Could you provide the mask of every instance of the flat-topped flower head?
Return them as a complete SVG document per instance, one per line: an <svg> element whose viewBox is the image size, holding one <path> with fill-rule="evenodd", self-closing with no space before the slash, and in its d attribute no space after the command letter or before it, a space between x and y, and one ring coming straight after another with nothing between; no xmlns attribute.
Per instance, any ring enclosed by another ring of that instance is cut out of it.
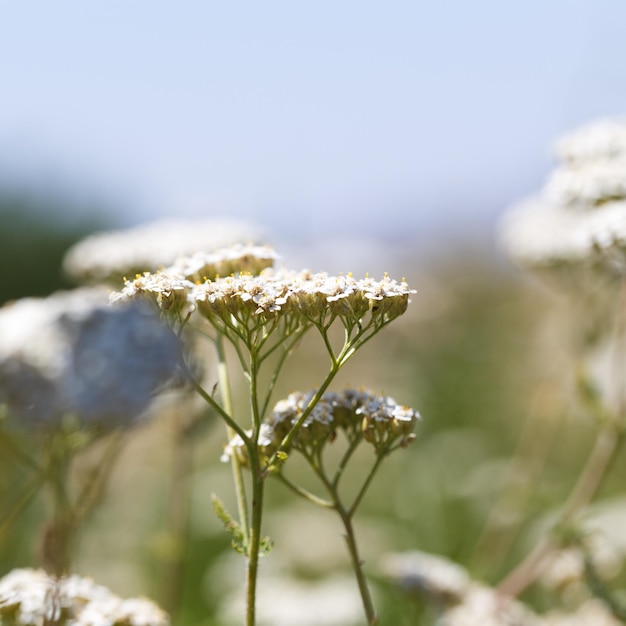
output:
<svg viewBox="0 0 626 626"><path fill-rule="evenodd" d="M354 442L362 439L371 444L378 452L385 452L398 447L405 447L415 439L413 430L420 417L419 413L411 408L399 405L390 397L378 395L368 390L347 389L341 392L326 392L312 408L310 405L316 394L315 390L304 392L294 392L275 404L272 411L263 422L259 445L265 457L269 458L274 454L292 428L308 413L286 451L292 448L306 453L320 448L328 442L334 441L337 431L343 432L348 440ZM228 460L234 451L242 451L245 456L243 439L235 437L226 447L222 460Z"/></svg>
<svg viewBox="0 0 626 626"><path fill-rule="evenodd" d="M350 276L330 276L324 273L313 274L307 271L297 273L268 269L255 276L242 274L238 276L222 278L197 285L191 296L197 303L199 311L208 317L239 314L272 316L276 314L297 315L316 323L331 313L357 321L368 313L377 316L391 319L404 313L409 301L409 295L415 292L403 281L399 283L387 277L380 281L372 279L357 280Z"/></svg>
<svg viewBox="0 0 626 626"><path fill-rule="evenodd" d="M63 622L75 626L170 626L169 617L156 604L145 598L135 598L123 599L114 594L106 587L96 584L93 580L74 575L57 579L47 574L42 570L24 569L17 569L10 572L0 580L0 623L4 623L3 616L16 626L39 626L45 623L57 623L61 616L65 617Z"/></svg>
<svg viewBox="0 0 626 626"><path fill-rule="evenodd" d="M110 282L115 285L125 276L133 276L138 273L151 272L169 266L181 257L194 255L198 253L208 253L243 242L258 242L266 238L264 231L256 224L247 221L229 218L212 218L203 220L184 220L176 219L160 220L124 230L98 233L91 235L71 248L64 258L64 270L71 277L80 282Z"/></svg>
<svg viewBox="0 0 626 626"><path fill-rule="evenodd" d="M55 294L47 298L21 300L0 309L0 403L5 405L10 419L17 424L55 428L68 416L82 426L105 430L131 424L144 414L155 393L177 373L180 351L179 341L172 332L165 328L153 311L142 302L127 302L118 306L107 304L107 293L101 290L80 289L72 292Z"/></svg>
<svg viewBox="0 0 626 626"><path fill-rule="evenodd" d="M358 281L351 274L334 276L305 270L298 272L270 267L278 257L271 248L238 246L208 255L203 254L177 260L175 264L155 273L146 272L125 283L121 292L112 295L112 301L145 296L155 301L162 311L183 318L193 311L216 326L236 324L256 326L264 321L282 317L308 324L323 324L331 315L355 325L367 315L385 323L404 313L413 292L405 281L398 282L385 275L382 281L367 277ZM222 275L220 271L229 271L229 275Z"/></svg>
<svg viewBox="0 0 626 626"><path fill-rule="evenodd" d="M540 195L515 207L503 220L502 241L514 261L525 267L540 270L553 269L555 275L563 275L563 270L579 269L594 276L620 277L626 274L626 121L614 120L600 120L565 137L557 144L557 154L561 162L548 180Z"/></svg>

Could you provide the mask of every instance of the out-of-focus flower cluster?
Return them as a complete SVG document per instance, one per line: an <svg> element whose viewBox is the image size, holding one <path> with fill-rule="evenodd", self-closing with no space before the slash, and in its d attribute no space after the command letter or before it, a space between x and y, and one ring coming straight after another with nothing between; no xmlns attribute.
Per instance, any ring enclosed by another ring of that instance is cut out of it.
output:
<svg viewBox="0 0 626 626"><path fill-rule="evenodd" d="M107 232L95 234L81 241L68 251L64 260L64 271L79 282L111 282L117 285L122 278L146 271L154 271L171 264L179 257L215 250L242 242L255 242L265 237L258 225L246 221L227 218L214 218L203 221L162 220L122 231Z"/></svg>
<svg viewBox="0 0 626 626"><path fill-rule="evenodd" d="M122 599L103 586L96 584L93 580L74 575L58 579L50 576L42 570L24 569L15 569L0 580L0 623L14 624L18 626L40 626L51 623L67 626L169 626L170 622L168 617L156 604L145 598Z"/></svg>
<svg viewBox="0 0 626 626"><path fill-rule="evenodd" d="M565 266L599 267L603 273L623 275L626 271L626 120L601 120L585 126L565 137L557 143L556 150L560 163L547 181L541 194L523 203L505 217L503 232L504 244L515 261L524 266L535 269Z"/></svg>
<svg viewBox="0 0 626 626"><path fill-rule="evenodd" d="M407 553L390 554L384 560L381 567L384 576L406 592L432 605L438 613L437 626L540 626L541 622L538 617L521 603L498 596L495 590L472 579L466 570L457 564L443 557L418 551L405 552Z"/></svg>
<svg viewBox="0 0 626 626"><path fill-rule="evenodd" d="M287 398L279 401L262 424L259 440L259 445L264 455L269 458L274 454L292 428L304 415L305 411L310 411L290 443L290 447L305 453L323 446L326 442L334 440L338 431L343 431L350 443L363 439L374 446L378 452L388 451L394 446L405 446L415 439L414 428L420 417L419 413L409 407L401 406L391 397L377 395L368 390L347 389L340 393L328 392L309 410L309 406L315 395L315 391L291 393ZM226 462L234 452L239 453L244 461L246 456L244 443L240 436L235 436L226 446L222 459Z"/></svg>
<svg viewBox="0 0 626 626"><path fill-rule="evenodd" d="M324 581L302 581L292 578L274 576L262 581L262 589L256 610L258 626L329 626L355 626L363 623L362 608L354 591L354 580L336 576ZM241 587L226 597L224 607L220 612L220 624L234 625L241 623L241 614L245 604L243 596L244 591Z"/></svg>
<svg viewBox="0 0 626 626"><path fill-rule="evenodd" d="M69 417L81 425L106 429L130 424L146 410L156 391L174 376L179 362L180 348L178 340L145 304L137 302L116 306L108 305L106 293L97 289L81 289L40 299L32 298L21 300L0 309L0 405L4 404L9 415L17 424L56 426Z"/></svg>
<svg viewBox="0 0 626 626"><path fill-rule="evenodd" d="M567 611L553 610L541 615L534 612L521 602L499 594L497 590L471 578L466 570L457 564L443 557L418 551L387 555L381 566L383 575L403 590L430 604L437 613L436 626L619 626L620 622L603 603L588 596L576 606Z"/></svg>
<svg viewBox="0 0 626 626"><path fill-rule="evenodd" d="M199 282L235 274L258 274L264 269L272 267L278 256L274 250L268 246L257 246L237 244L226 248L222 248L213 252L199 252L191 256L178 257L168 270L174 274L179 274L192 281Z"/></svg>

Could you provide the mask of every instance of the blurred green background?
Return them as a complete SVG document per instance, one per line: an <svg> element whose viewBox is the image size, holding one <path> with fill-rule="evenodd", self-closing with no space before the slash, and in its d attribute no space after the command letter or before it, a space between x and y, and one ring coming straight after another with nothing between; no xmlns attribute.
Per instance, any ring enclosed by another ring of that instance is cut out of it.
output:
<svg viewBox="0 0 626 626"><path fill-rule="evenodd" d="M384 465L357 514L356 525L383 624L431 624L431 616L419 602L391 586L380 573L381 559L390 552L419 549L449 557L467 567L477 578L495 584L531 547L542 524L571 488L593 441L594 423L574 411L568 393L572 363L561 341L564 310L555 296L511 267L496 251L494 241L459 241L446 257L429 258L405 255L404 275L417 292L406 314L373 340L348 364L334 387L365 385L418 409L423 416L413 445L394 454ZM103 502L83 532L76 569L124 596L143 594L158 601L173 593L167 564L177 551L167 535L168 502L175 433L171 411L130 433ZM178 626L206 626L223 623L220 605L241 586L243 559L230 554L229 539L211 510L209 495L215 491L232 507L230 469L218 462L225 437L221 424L216 421L197 434L187 451L192 465L188 544L184 547L182 595L174 624ZM14 192L0 196L0 301L68 288L59 268L65 249L88 232L110 226L104 216L82 224L57 219L62 203ZM277 546L264 561L260 577L282 576L311 583L350 573L339 522L331 514L295 500L280 484L270 483L265 529ZM37 564L37 548L46 502L36 499L8 534L0 535L0 571ZM279 393L314 386L313 376L323 356L314 340L303 344ZM6 455L0 458L0 491L2 510L13 505L28 474ZM620 458L600 496L615 498L623 488L624 459ZM536 588L524 595L535 607L547 608L551 600ZM357 475L368 466L365 455L352 470ZM97 459L97 449L78 466L86 468Z"/></svg>

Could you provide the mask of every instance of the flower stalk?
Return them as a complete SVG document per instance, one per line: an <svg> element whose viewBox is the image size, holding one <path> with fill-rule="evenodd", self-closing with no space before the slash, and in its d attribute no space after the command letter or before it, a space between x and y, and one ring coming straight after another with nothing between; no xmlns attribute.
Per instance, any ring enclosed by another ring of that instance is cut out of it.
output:
<svg viewBox="0 0 626 626"><path fill-rule="evenodd" d="M262 533L265 482L269 476L279 476L292 491L338 512L344 523L348 546L369 625L377 621L358 551L351 519L383 457L400 444L404 446L413 439L412 428L419 414L387 398L351 391L344 396L327 391L340 370L364 344L405 311L412 291L404 281L398 283L386 275L382 281L318 274L270 269L273 255L263 248L246 252L247 266L223 278L214 270L220 264L219 253L202 266L202 259L181 261L155 274L147 272L126 283L122 293L112 295L113 301L146 297L158 306L163 317L181 330L188 323L211 341L216 352L219 395L206 392L185 357L181 366L192 386L225 422L228 441L222 459L231 463L239 520L232 519L218 498L213 498L216 512L232 536L233 546L246 556L246 626L255 625L259 560L271 543ZM272 395L288 359L305 333L316 327L331 363L328 373L314 390L282 402L283 409L269 411ZM374 446L378 458L351 507L346 508L339 497L338 482L355 450L362 441ZM283 476L283 467L293 449L316 461L315 468L332 497L328 501L306 491ZM230 345L247 383L250 426L245 426L234 412L225 344ZM322 448L338 428L346 431L350 444L334 478L325 477L322 467ZM335 346L331 336L331 326L343 325L344 341ZM249 494L241 468L249 469Z"/></svg>

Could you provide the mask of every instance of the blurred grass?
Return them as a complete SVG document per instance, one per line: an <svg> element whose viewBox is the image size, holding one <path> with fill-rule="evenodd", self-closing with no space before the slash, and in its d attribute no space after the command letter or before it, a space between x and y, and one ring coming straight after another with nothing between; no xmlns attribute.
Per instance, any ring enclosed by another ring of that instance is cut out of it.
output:
<svg viewBox="0 0 626 626"><path fill-rule="evenodd" d="M562 501L583 464L595 427L582 417L569 415L566 353L555 348L559 323L550 326L551 297L496 257L467 248L433 264L415 258L405 272L410 285L418 290L407 313L364 348L347 367L334 387L367 385L419 410L423 417L415 444L394 454L383 466L357 514L356 525L384 624L431 624L429 612L382 580L377 572L377 562L386 551L419 549L448 556L489 582L497 582L526 552L543 516ZM84 531L78 569L123 595L146 594L158 601L164 582L160 574L169 549L164 536L172 440L171 414L131 432L105 501ZM218 609L230 579L220 568L230 550L228 538L210 509L209 494L215 490L233 510L229 470L217 462L225 436L220 423L204 432L192 448L197 470L193 478L192 506L185 560L182 606L175 626L207 626L220 623ZM63 250L87 231L87 227L51 229L53 221L12 201L0 208L0 264L2 275L0 302L27 295L42 295L64 286L58 274ZM296 502L278 483L269 484L266 531L278 545L269 557L291 575L312 579L347 568L348 558L341 544L341 527L330 513L310 508L310 525L305 503ZM0 572L35 563L41 501L28 508L9 537L0 542ZM314 386L325 360L313 337L308 337L291 363L278 395ZM0 459L2 507L8 506L26 478L7 458ZM603 493L610 496L623 490L624 459L620 459ZM361 455L352 470L356 476L367 468L367 455ZM299 558L299 527L306 528L300 547L312 559ZM541 594L529 593L527 598L541 604ZM315 525L318 516L328 516L328 521ZM338 546L328 554L327 544Z"/></svg>

